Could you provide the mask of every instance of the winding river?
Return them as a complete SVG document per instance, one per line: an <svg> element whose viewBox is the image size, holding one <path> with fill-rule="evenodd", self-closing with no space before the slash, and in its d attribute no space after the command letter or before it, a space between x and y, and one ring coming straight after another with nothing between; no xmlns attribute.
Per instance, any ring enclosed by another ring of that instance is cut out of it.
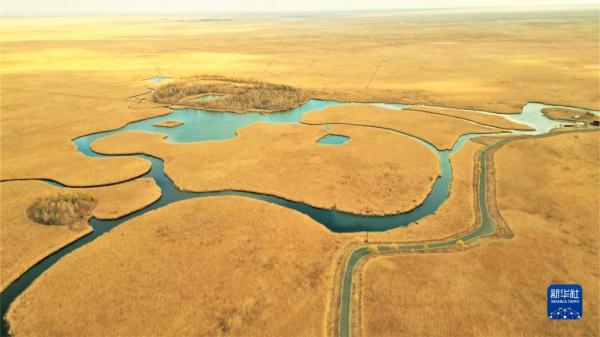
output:
<svg viewBox="0 0 600 337"><path fill-rule="evenodd" d="M460 150L464 143L479 134L461 135L451 150L440 151L424 140L399 132L394 132L403 137L412 137L438 155L441 174L434 183L432 190L421 205L409 212L386 216L361 216L334 210L316 208L306 204L289 200L272 195L233 190L213 192L186 192L178 189L164 173L164 164L161 159L143 154L134 155L152 162L151 170L143 176L154 178L162 193L158 200L146 207L116 220L100 220L92 217L89 222L93 228L93 232L75 241L50 255L27 271L1 293L1 314L4 319L9 306L17 296L27 289L30 284L46 270L68 253L94 240L101 235L122 223L150 211L181 200L211 196L221 196L236 195L265 201L296 210L307 215L335 232L382 231L409 224L434 213L448 197L452 173L449 157L453 153ZM236 130L247 125L258 122L280 124L299 123L303 114L311 110L321 110L329 106L354 103L319 100L310 100L301 106L285 111L271 114L249 113L243 114L224 112L214 112L190 109L174 110L171 114L130 123L121 128L78 137L74 142L83 154L93 157L112 157L92 151L89 145L96 140L125 131L139 131L164 133L168 135L167 141L177 143L222 140L236 137ZM349 319L352 273L357 262L368 253L367 248L363 247L354 251L349 257L343 280L342 297L340 312L340 336L349 336ZM479 186L479 207L482 217L482 223L479 228L454 240L433 243L428 246L432 249L454 246L459 238L465 241L493 233L496 226L487 213L485 201L485 174L481 174ZM561 123L544 118L540 110L546 105L538 103L528 103L520 114L507 116L506 118L533 126L537 130L530 132L518 132L528 134L544 134ZM179 120L185 123L175 128L153 127L154 123L171 119ZM424 249L423 245L408 245L392 248L400 250ZM395 109L399 109L406 105L374 103L379 106ZM9 336L7 323L3 318L1 330L1 335ZM378 248L383 251L392 249L391 246L382 245ZM481 160L483 173L485 173L485 160ZM64 187L59 183L45 180L51 184ZM490 148L481 153L482 159Z"/></svg>

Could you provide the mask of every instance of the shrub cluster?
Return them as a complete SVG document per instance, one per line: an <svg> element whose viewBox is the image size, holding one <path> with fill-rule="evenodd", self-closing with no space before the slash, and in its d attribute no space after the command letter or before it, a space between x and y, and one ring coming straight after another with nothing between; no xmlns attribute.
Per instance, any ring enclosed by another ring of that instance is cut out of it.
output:
<svg viewBox="0 0 600 337"><path fill-rule="evenodd" d="M47 225L70 225L89 216L96 204L96 199L92 194L83 192L77 192L73 193L60 193L56 195L38 198L27 210L27 216L35 222Z"/></svg>
<svg viewBox="0 0 600 337"><path fill-rule="evenodd" d="M153 101L158 103L171 104L185 104L207 109L244 111L253 110L278 110L287 109L302 104L307 98L307 94L300 89L291 86L271 83L211 76L187 77L178 81L168 83L157 88L153 93ZM223 98L201 101L194 101L188 99L202 94L222 94Z"/></svg>

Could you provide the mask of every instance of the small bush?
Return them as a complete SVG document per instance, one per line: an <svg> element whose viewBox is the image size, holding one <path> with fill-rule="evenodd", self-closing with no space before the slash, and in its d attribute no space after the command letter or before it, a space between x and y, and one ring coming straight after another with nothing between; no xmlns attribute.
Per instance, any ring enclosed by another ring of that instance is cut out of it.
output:
<svg viewBox="0 0 600 337"><path fill-rule="evenodd" d="M80 192L74 193L60 193L56 195L39 198L27 209L27 216L35 222L47 225L70 225L89 216L96 204L96 199L92 194Z"/></svg>
<svg viewBox="0 0 600 337"><path fill-rule="evenodd" d="M379 252L379 249L377 245L368 245L368 252L371 254L375 254Z"/></svg>
<svg viewBox="0 0 600 337"><path fill-rule="evenodd" d="M458 247L460 249L464 247L465 245L464 241L459 239L459 240L456 241L456 247Z"/></svg>

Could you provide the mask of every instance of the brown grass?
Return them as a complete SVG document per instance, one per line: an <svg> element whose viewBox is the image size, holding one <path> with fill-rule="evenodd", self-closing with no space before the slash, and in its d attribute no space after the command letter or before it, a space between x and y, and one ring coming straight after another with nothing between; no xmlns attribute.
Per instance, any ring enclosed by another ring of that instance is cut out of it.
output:
<svg viewBox="0 0 600 337"><path fill-rule="evenodd" d="M549 118L557 120L569 121L578 122L590 123L594 121L600 121L600 117L595 115L591 112L583 112L572 109L566 108L543 108L542 113Z"/></svg>
<svg viewBox="0 0 600 337"><path fill-rule="evenodd" d="M62 259L12 304L8 317L13 336L220 336L325 336L326 314L331 289L335 251L344 243L356 239L357 235L341 235L332 233L306 216L294 211L268 203L239 197L214 197L177 202L129 221Z"/></svg>
<svg viewBox="0 0 600 337"><path fill-rule="evenodd" d="M157 103L180 105L184 105L213 110L223 110L239 112L256 111L269 112L283 110L298 106L307 100L308 95L300 89L291 86L258 81L227 78L220 76L195 76L187 77L159 86L153 93L153 101ZM197 101L188 99L202 94L220 94L224 96L215 100Z"/></svg>
<svg viewBox="0 0 600 337"><path fill-rule="evenodd" d="M478 172L478 153L484 146L469 140L459 152L454 153L450 158L452 167L452 178L449 198L441 206L437 212L405 227L401 227L383 232L369 233L369 242L412 242L430 240L440 240L473 229L477 224L477 219L475 201L475 185Z"/></svg>
<svg viewBox="0 0 600 337"><path fill-rule="evenodd" d="M127 132L99 140L91 145L95 150L105 153L129 153L144 152L164 159L166 173L179 188L190 191L243 190L270 194L322 208L335 209L362 214L387 214L407 211L419 205L430 191L435 179L439 174L438 160L435 154L417 141L387 130L350 126L332 126L328 132L349 136L349 140L344 145L334 146L315 143L327 133L322 126L292 125L279 125L256 123L238 130L238 137L230 140L182 144L165 142L162 135L137 132Z"/></svg>
<svg viewBox="0 0 600 337"><path fill-rule="evenodd" d="M119 127L132 120L168 113L168 110L155 107L146 103L140 105L143 109L127 109L133 102L127 100L127 96L143 92L142 86L133 82L129 75L68 73L55 74L42 72L33 74L1 74L2 98L0 103L2 130L0 137L2 160L0 179L31 178L51 178L67 185L78 186L108 184L139 176L150 169L150 163L143 159L131 157L111 158L96 158L88 157L78 151L72 139L85 134Z"/></svg>
<svg viewBox="0 0 600 337"><path fill-rule="evenodd" d="M302 123L313 124L342 123L364 125L393 129L422 139L432 144L440 150L451 149L460 135L470 133L493 133L503 131L497 129L475 124L454 118L413 110L397 110L361 104L355 105L341 105L329 107L321 111L315 111L305 114L302 119Z"/></svg>
<svg viewBox="0 0 600 337"><path fill-rule="evenodd" d="M91 214L99 219L111 219L123 216L146 206L160 197L160 190L153 180L145 178L111 186L83 189L61 189L42 182L34 181L26 181L4 182L0 184L0 257L0 289L3 289L30 267L45 257L69 243L90 232L92 229L83 218L76 219L68 226L48 226L37 223L29 219L27 215L27 210L38 198L48 196L55 196L59 193L71 195L77 193L84 193L93 195L98 202Z"/></svg>
<svg viewBox="0 0 600 337"><path fill-rule="evenodd" d="M55 195L37 198L27 209L27 215L29 219L41 224L50 225L72 225L73 223L87 220L97 203L95 196L89 193L83 192L72 192L68 193L59 193Z"/></svg>
<svg viewBox="0 0 600 337"><path fill-rule="evenodd" d="M495 158L498 204L501 213L513 231L514 238L507 240L488 240L474 247L460 252L424 254L401 254L372 259L365 267L363 310L363 336L397 336L398 331L415 336L597 336L600 314L598 281L599 273L599 240L598 187L600 156L597 150L600 145L599 132L562 134L551 137L513 141L497 151ZM585 291L583 319L576 322L550 322L546 315L546 288L553 283L580 283Z"/></svg>
<svg viewBox="0 0 600 337"><path fill-rule="evenodd" d="M159 127L164 127L171 128L176 127L183 124L183 122L175 120L165 120L167 121L163 121L155 123L152 125Z"/></svg>

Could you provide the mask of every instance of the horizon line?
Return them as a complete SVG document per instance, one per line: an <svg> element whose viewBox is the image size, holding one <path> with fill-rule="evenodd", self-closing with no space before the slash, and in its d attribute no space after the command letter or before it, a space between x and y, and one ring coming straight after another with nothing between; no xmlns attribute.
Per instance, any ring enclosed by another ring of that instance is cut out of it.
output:
<svg viewBox="0 0 600 337"><path fill-rule="evenodd" d="M0 11L0 17L69 17L102 16L106 17L113 16L123 17L130 16L182 16L205 15L209 16L220 15L259 15L261 14L268 15L297 13L314 14L350 13L371 12L420 11L451 10L480 9L508 9L513 8L517 9L538 8L553 8L562 7L566 8L589 7L600 7L600 2L596 3L553 4L505 5L494 5L443 7L445 6L389 8L357 9L332 9L310 10L256 10L234 11L206 11L184 12L160 12L156 11L140 12L75 12L53 13L36 13L4 12Z"/></svg>

